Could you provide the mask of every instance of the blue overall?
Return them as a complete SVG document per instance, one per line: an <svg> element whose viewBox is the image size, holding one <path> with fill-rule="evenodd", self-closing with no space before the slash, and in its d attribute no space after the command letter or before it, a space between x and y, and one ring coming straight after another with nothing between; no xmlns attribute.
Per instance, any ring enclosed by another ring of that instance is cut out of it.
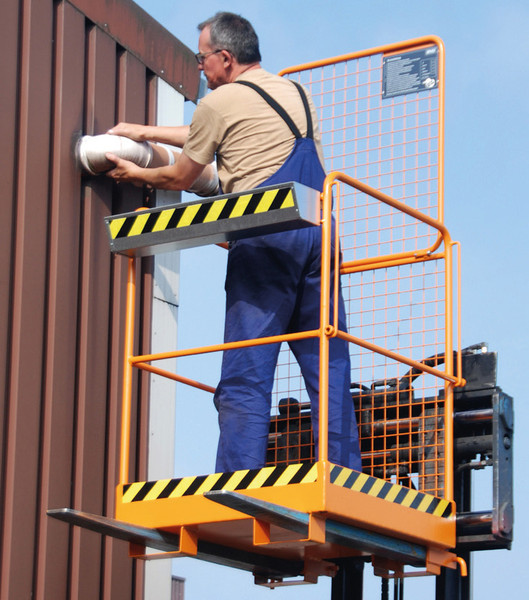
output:
<svg viewBox="0 0 529 600"><path fill-rule="evenodd" d="M251 238L234 242L229 251L226 281L226 302L225 343L319 328L320 307L321 227L315 226ZM220 434L216 467L217 472L262 468L265 462L270 420L271 396L280 343L224 351L220 381L215 394L215 404L219 412ZM334 337L330 342L329 373L329 394L328 455L330 462L361 471L358 436L353 403L350 392L350 361L347 343ZM302 137L297 127L283 109L262 90L253 84L239 82L255 89L281 115L296 137L294 148L281 168L260 185L266 185L294 181L321 191L325 176L312 137L312 123L304 91L298 86L304 104L308 122L308 136ZM289 343L290 347L300 367L311 402L312 424L317 450L319 410L319 338L309 338ZM346 331L344 303L339 291L339 327Z"/></svg>

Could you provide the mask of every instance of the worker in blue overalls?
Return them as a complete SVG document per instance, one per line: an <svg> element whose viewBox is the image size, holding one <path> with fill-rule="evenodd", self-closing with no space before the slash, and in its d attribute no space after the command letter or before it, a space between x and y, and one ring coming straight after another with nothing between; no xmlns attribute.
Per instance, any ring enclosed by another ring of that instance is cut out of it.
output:
<svg viewBox="0 0 529 600"><path fill-rule="evenodd" d="M111 131L142 141L164 142L183 147L182 153L174 165L146 170L110 155L117 167L108 173L112 178L169 189L186 189L210 162L216 158L220 183L225 193L242 191L266 185L295 181L322 192L325 175L315 109L311 99L300 85L262 70L257 36L250 23L240 16L223 12L200 24L198 63L213 91L200 101L189 127L158 128L120 124ZM225 343L319 328L320 303L321 227L310 227L236 241L230 246L227 269ZM216 467L219 472L261 468L265 464L270 418L271 394L280 344L268 344L226 351L223 356L221 377L214 398L219 414L220 435ZM328 458L335 464L361 470L357 428L350 391L350 361L347 342L334 337L330 340L329 389ZM289 344L300 366L312 407L312 422L316 445L318 434L319 378L319 339L307 338ZM339 329L346 330L344 303L339 293Z"/></svg>

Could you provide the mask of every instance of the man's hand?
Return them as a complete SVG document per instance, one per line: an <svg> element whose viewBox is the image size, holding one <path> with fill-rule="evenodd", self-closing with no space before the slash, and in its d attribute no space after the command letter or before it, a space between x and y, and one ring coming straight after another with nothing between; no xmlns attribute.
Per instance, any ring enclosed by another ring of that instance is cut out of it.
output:
<svg viewBox="0 0 529 600"><path fill-rule="evenodd" d="M115 135L120 135L131 139L137 141L147 141L146 135L146 126L139 124L121 122L116 125L107 131L108 134Z"/></svg>
<svg viewBox="0 0 529 600"><path fill-rule="evenodd" d="M106 173L107 176L113 179L116 183L120 183L124 182L131 183L141 188L145 183L145 169L143 169L132 162L122 159L111 153L106 153L106 158L116 164L115 167Z"/></svg>
<svg viewBox="0 0 529 600"><path fill-rule="evenodd" d="M143 168L112 153L106 153L104 157L116 165L105 174L118 183L124 182L131 183L139 187L146 185L159 189L174 190L187 190L194 183L204 170L205 166L194 161L183 154L179 154L175 164L153 168ZM210 165L207 165L206 181L201 187L208 186L216 189L217 185L216 174Z"/></svg>
<svg viewBox="0 0 529 600"><path fill-rule="evenodd" d="M107 131L108 134L123 136L139 142L154 142L166 144L181 148L184 146L189 132L189 125L177 126L155 126L121 122L116 125Z"/></svg>

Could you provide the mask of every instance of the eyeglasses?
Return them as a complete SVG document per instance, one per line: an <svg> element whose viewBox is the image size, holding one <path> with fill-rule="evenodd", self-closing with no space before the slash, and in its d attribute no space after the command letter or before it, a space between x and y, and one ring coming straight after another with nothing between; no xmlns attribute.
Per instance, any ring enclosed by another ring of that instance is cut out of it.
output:
<svg viewBox="0 0 529 600"><path fill-rule="evenodd" d="M202 65L206 57L210 55L219 53L223 51L225 49L218 49L216 50L202 53L198 53L194 55L199 65Z"/></svg>

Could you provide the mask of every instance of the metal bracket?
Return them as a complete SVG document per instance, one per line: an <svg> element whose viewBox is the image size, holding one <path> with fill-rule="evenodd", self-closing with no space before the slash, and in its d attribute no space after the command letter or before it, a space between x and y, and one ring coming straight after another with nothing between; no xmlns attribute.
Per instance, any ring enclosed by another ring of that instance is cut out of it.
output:
<svg viewBox="0 0 529 600"><path fill-rule="evenodd" d="M335 564L321 559L306 558L304 565L303 578L291 579L287 579L281 578L277 579L255 576L254 580L255 584L272 589L279 587L283 587L308 584L316 584L320 576L334 577L338 571L339 567Z"/></svg>
<svg viewBox="0 0 529 600"><path fill-rule="evenodd" d="M426 565L427 553L426 548L420 545L387 536L371 531L364 530L349 524L327 519L323 522L325 526L324 539L321 533L316 533L317 529L321 525L321 521L313 521L312 530L310 529L311 515L306 513L231 491L223 490L219 491L205 492L204 497L258 519L299 533L309 540L311 534L325 541L354 549L360 552L364 552L381 556L400 562L416 566L422 566Z"/></svg>
<svg viewBox="0 0 529 600"><path fill-rule="evenodd" d="M178 549L176 550L159 553L146 553L146 545L141 545L134 542L130 542L129 557L146 560L151 560L163 558L192 557L196 557L198 550L198 538L196 532L189 528L182 526L178 536Z"/></svg>

